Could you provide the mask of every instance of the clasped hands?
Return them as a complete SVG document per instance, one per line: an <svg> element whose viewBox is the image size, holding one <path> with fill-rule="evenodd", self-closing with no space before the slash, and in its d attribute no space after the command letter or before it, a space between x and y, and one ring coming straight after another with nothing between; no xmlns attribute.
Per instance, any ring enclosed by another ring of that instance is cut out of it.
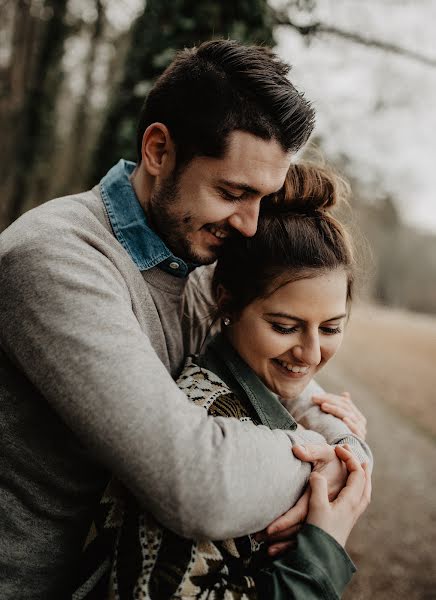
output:
<svg viewBox="0 0 436 600"><path fill-rule="evenodd" d="M263 531L255 535L257 541L263 541L268 544L268 554L274 558L292 546L296 535L304 522L315 525L327 532L343 547L356 521L369 504L371 495L371 478L367 465L361 465L351 452L348 445L332 447L326 444L297 446L292 449L295 456L300 460L312 463L312 471L307 489L292 508L273 522Z"/></svg>

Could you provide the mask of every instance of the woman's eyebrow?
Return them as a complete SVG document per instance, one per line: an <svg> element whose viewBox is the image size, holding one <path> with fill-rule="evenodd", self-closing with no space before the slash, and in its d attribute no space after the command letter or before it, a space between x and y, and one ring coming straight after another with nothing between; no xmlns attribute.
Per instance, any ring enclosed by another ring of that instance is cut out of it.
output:
<svg viewBox="0 0 436 600"><path fill-rule="evenodd" d="M297 321L304 322L304 319L301 318L296 316L285 313L278 312L276 313L265 313L265 316L276 317L284 318Z"/></svg>
<svg viewBox="0 0 436 600"><path fill-rule="evenodd" d="M265 313L265 316L284 318L291 320L302 322L306 322L302 318L294 315L292 315L285 313L277 312L279 313ZM341 314L324 320L323 322L327 322L337 320L339 320L344 318L348 315L344 314Z"/></svg>
<svg viewBox="0 0 436 600"><path fill-rule="evenodd" d="M346 318L347 314L346 313L342 314L329 318L322 322L327 322L331 321L338 320L345 318Z"/></svg>

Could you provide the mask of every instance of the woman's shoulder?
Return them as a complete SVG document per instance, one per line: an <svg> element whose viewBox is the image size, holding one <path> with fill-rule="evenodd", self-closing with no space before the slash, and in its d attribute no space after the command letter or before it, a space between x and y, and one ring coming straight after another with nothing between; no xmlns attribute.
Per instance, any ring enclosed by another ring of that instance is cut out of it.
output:
<svg viewBox="0 0 436 600"><path fill-rule="evenodd" d="M240 398L213 372L196 364L196 356L188 356L181 374L177 380L178 387L184 392L187 397L197 405L204 407L210 415L214 416L231 417L236 418L241 421L250 421L256 424L259 424L257 417L250 404L245 402Z"/></svg>
<svg viewBox="0 0 436 600"><path fill-rule="evenodd" d="M215 373L203 367L200 367L196 362L196 356L191 355L186 359L184 367L176 383L181 390L185 393L188 398L197 404L208 409L219 396L224 395L233 394L228 387Z"/></svg>

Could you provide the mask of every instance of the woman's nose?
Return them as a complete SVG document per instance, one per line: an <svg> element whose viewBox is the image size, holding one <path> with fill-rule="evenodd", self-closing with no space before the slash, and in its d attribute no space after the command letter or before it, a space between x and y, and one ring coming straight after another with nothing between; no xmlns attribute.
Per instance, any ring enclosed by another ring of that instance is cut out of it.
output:
<svg viewBox="0 0 436 600"><path fill-rule="evenodd" d="M318 335L309 335L302 337L298 344L293 347L293 354L297 360L309 366L317 366L321 361L321 351L319 337Z"/></svg>

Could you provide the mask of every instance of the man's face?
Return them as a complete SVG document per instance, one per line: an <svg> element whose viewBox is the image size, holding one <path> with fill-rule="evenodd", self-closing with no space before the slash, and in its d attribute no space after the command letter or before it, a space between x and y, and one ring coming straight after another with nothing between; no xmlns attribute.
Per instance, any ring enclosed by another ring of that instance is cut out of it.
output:
<svg viewBox="0 0 436 600"><path fill-rule="evenodd" d="M173 253L187 261L202 264L212 263L217 257L219 249L227 237L236 231L245 236L253 236L256 231L261 199L281 189L291 161L291 154L284 152L277 140L266 141L242 131L234 131L229 136L228 148L223 158L194 157L176 179L170 177L159 183L151 196L148 212L154 226Z"/></svg>

